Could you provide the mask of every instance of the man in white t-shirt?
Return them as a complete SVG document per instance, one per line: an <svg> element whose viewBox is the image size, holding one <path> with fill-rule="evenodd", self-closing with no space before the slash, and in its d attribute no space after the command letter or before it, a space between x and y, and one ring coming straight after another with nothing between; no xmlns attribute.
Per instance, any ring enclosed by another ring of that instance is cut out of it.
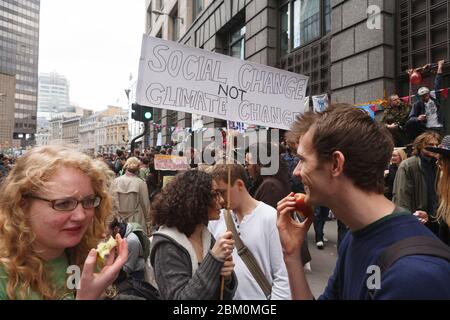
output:
<svg viewBox="0 0 450 320"><path fill-rule="evenodd" d="M272 207L251 197L246 187L247 175L244 167L240 165L231 165L231 200L232 218L239 236L252 253L272 287L271 300L286 300L291 298L287 272L283 259L282 249L276 222L277 217L276 210ZM235 272L238 279L238 286L234 298L236 300L262 300L266 299L262 290L243 261L238 254L235 248L232 255L235 263ZM226 201L227 193L228 172L227 165L216 165L212 172L213 178L218 185L218 189ZM222 214L220 220L209 222L209 231L217 238L227 230L224 214Z"/></svg>
<svg viewBox="0 0 450 320"><path fill-rule="evenodd" d="M431 130L436 132L442 135L444 130L444 118L440 102L440 86L442 79L443 69L445 61L441 59L438 63L437 73L435 78L434 93L433 95L427 87L421 87L418 91L419 101L416 102L412 108L406 125L408 131L413 139L414 139L422 133Z"/></svg>

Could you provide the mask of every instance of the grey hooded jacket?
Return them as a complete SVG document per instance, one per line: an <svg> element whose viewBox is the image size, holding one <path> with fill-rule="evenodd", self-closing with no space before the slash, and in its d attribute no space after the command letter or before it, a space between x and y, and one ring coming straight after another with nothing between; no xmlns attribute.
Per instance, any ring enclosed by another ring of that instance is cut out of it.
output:
<svg viewBox="0 0 450 320"><path fill-rule="evenodd" d="M174 228L163 228L156 232L153 236L150 258L151 265L153 266L157 285L163 300L219 300L220 296L220 273L224 263L223 261L214 257L210 250L214 246L215 240L206 228L203 236L204 242L204 251L206 254L202 262L198 263L195 254L189 244L186 236ZM237 279L234 273L230 279L225 280L224 297L225 300L232 300L237 286Z"/></svg>

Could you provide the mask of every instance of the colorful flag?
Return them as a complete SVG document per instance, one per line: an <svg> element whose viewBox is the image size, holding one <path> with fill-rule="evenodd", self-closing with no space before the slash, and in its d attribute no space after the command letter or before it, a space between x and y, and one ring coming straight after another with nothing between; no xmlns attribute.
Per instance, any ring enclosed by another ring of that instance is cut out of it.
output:
<svg viewBox="0 0 450 320"><path fill-rule="evenodd" d="M315 112L321 112L327 109L329 104L328 96L327 94L323 94L323 95L312 96L313 106L314 113Z"/></svg>
<svg viewBox="0 0 450 320"><path fill-rule="evenodd" d="M375 119L375 113L372 109L372 106L374 105L367 105L365 106L359 106L357 107L364 110L372 117L370 118Z"/></svg>

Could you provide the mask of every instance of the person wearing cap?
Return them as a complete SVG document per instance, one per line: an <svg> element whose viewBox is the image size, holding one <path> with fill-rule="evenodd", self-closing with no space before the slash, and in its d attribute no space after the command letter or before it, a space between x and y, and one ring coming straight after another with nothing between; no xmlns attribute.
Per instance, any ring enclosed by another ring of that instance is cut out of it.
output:
<svg viewBox="0 0 450 320"><path fill-rule="evenodd" d="M435 78L435 88L434 86L435 93L434 98L427 87L421 87L418 91L418 95L420 98L414 105L409 116L407 124L407 129L410 135L413 139L425 131L429 130L433 130L442 135L444 128L444 120L440 103L440 96L439 91L442 78L443 66L446 61L442 60L438 62L438 67L437 74Z"/></svg>
<svg viewBox="0 0 450 320"><path fill-rule="evenodd" d="M446 135L442 141L441 145L438 147L427 147L426 149L429 151L439 155L439 169L437 189L440 198L436 218L439 223L439 238L445 243L450 246L450 228L449 230L450 222L450 135Z"/></svg>

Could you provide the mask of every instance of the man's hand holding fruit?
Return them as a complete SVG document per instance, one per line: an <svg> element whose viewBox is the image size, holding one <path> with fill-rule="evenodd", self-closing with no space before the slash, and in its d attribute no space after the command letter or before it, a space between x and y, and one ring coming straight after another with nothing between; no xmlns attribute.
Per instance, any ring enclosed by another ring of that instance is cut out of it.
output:
<svg viewBox="0 0 450 320"><path fill-rule="evenodd" d="M297 194L291 193L277 204L277 226L279 230L280 238L282 245L285 259L288 257L300 258L300 249L304 241L306 235L313 221L312 207L307 203L305 201L305 194ZM302 218L303 222L295 218L295 211Z"/></svg>

